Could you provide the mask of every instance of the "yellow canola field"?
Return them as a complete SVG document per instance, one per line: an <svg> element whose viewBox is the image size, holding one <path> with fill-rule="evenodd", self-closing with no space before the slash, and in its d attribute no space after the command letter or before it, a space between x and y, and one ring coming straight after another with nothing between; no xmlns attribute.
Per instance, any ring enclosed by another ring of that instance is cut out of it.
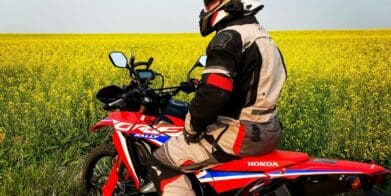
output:
<svg viewBox="0 0 391 196"><path fill-rule="evenodd" d="M204 50L211 37L202 38L197 34L123 34L121 35L0 35L0 185L0 193L25 193L32 190L34 194L45 194L67 190L75 190L78 185L77 181L83 157L90 148L108 138L109 132L99 135L89 134L86 130L105 115L94 95L101 87L112 84L122 85L129 81L127 70L118 69L112 66L108 58L109 51L123 51L128 55L132 52L140 60L146 60L150 55L156 59L152 67L166 76L166 86L174 85L185 79L187 72ZM284 130L280 148L307 152L312 156L358 160L372 159L391 168L391 30L374 30L372 31L309 31L275 32L271 33L284 55L288 71L288 81L283 90L278 107L279 114L284 125ZM17 183L24 183L28 179L30 183L22 188ZM177 98L190 100L191 96L182 95ZM48 187L38 192L34 187Z"/></svg>

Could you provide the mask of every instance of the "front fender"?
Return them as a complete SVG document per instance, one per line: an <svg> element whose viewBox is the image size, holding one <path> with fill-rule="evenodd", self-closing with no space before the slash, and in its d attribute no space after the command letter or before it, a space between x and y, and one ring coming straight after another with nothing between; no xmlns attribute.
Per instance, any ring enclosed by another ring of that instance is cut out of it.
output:
<svg viewBox="0 0 391 196"><path fill-rule="evenodd" d="M102 120L97 123L89 129L90 132L94 132L97 131L97 130L102 128L111 126L112 128L113 124L113 120L110 118L106 118Z"/></svg>

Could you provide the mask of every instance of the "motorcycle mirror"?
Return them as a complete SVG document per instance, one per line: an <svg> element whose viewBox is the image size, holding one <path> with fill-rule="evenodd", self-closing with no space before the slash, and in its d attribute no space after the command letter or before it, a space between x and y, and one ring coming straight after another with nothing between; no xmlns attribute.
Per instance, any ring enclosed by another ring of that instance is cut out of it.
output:
<svg viewBox="0 0 391 196"><path fill-rule="evenodd" d="M205 55L201 55L203 56L200 56L198 60L199 64L199 66L205 67L206 65L207 60L207 56Z"/></svg>
<svg viewBox="0 0 391 196"><path fill-rule="evenodd" d="M205 55L203 55L199 57L197 61L190 70L187 75L188 82L189 80L190 82L190 76L192 71L197 67L204 67L206 66L207 56Z"/></svg>
<svg viewBox="0 0 391 196"><path fill-rule="evenodd" d="M128 66L128 61L125 55L121 52L111 52L109 55L111 61L113 65L119 68L127 68Z"/></svg>
<svg viewBox="0 0 391 196"><path fill-rule="evenodd" d="M132 68L134 64L135 60L135 56L131 55L130 56L129 68Z"/></svg>

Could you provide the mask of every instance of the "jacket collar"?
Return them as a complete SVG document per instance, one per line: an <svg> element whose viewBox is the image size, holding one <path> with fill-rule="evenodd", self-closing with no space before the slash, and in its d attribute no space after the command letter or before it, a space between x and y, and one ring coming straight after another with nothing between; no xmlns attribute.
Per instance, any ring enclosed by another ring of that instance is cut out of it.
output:
<svg viewBox="0 0 391 196"><path fill-rule="evenodd" d="M255 16L253 15L249 15L251 16L247 16L236 18L234 19L217 26L216 28L216 32L218 32L223 29L230 26L236 25L253 24L259 24Z"/></svg>

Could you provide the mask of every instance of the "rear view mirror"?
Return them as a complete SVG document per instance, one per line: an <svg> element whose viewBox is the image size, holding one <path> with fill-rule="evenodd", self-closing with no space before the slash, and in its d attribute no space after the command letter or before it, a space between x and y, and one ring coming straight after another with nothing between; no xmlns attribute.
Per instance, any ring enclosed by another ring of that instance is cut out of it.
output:
<svg viewBox="0 0 391 196"><path fill-rule="evenodd" d="M187 75L187 78L190 82L190 77L191 73L195 68L200 67L205 67L206 65L207 60L207 56L205 55L201 55L203 56L200 56L196 62L190 70Z"/></svg>
<svg viewBox="0 0 391 196"><path fill-rule="evenodd" d="M111 52L109 55L110 59L114 66L121 68L127 68L128 66L128 61L125 55L121 52Z"/></svg>
<svg viewBox="0 0 391 196"><path fill-rule="evenodd" d="M200 66L201 65L203 67L207 66L206 65L207 60L207 56L205 55L201 56L200 57L198 60Z"/></svg>

